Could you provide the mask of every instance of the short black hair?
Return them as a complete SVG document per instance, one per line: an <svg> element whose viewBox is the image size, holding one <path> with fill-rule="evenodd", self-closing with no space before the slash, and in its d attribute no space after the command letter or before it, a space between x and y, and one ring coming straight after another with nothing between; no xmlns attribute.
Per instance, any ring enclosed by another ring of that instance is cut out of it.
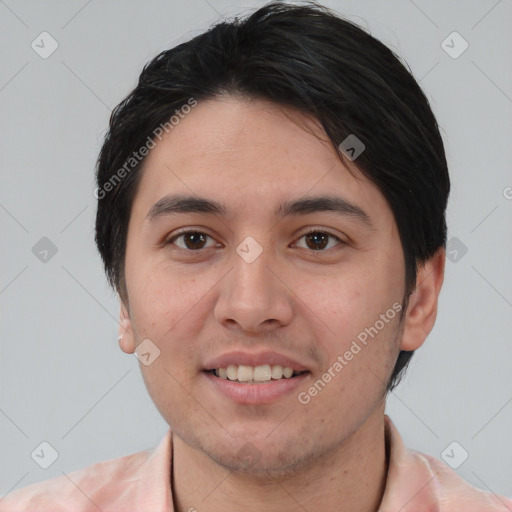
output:
<svg viewBox="0 0 512 512"><path fill-rule="evenodd" d="M450 184L444 148L438 125L427 99L411 73L392 50L358 26L316 2L295 5L273 0L245 18L219 22L202 34L159 54L144 66L137 85L112 112L107 133L96 166L98 208L96 220L96 242L110 283L123 299L126 293L124 271L127 231L132 204L142 172L141 148L154 144L160 126L171 128L170 118L195 102L229 95L270 101L312 116L320 123L343 162L348 155L338 147L351 134L366 146L355 162L360 171L379 188L392 210L399 232L405 260L404 316L410 293L415 289L418 264L426 262L441 247L446 246L446 227L445 214ZM396 387L414 352L401 350L387 388L388 392Z"/></svg>

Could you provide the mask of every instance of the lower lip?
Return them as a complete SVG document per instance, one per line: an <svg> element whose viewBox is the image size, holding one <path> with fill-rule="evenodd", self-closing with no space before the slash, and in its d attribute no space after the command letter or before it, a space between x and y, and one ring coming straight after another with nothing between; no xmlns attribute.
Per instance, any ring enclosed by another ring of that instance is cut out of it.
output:
<svg viewBox="0 0 512 512"><path fill-rule="evenodd" d="M296 390L304 381L308 376L310 372L306 372L294 377L287 379L272 380L272 381L259 384L245 384L220 378L208 372L202 372L206 377L215 390L220 392L235 402L241 404L261 404L270 403Z"/></svg>

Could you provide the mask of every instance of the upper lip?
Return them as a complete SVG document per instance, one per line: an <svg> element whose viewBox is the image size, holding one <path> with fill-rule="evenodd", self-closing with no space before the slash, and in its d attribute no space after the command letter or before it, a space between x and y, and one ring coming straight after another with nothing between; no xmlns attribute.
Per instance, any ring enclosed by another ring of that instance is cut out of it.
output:
<svg viewBox="0 0 512 512"><path fill-rule="evenodd" d="M224 368L231 365L245 365L254 367L264 365L280 365L284 367L288 367L298 372L307 371L308 368L291 357L272 351L264 351L256 353L251 353L238 351L223 354L210 360L205 364L204 369L208 371L213 369Z"/></svg>

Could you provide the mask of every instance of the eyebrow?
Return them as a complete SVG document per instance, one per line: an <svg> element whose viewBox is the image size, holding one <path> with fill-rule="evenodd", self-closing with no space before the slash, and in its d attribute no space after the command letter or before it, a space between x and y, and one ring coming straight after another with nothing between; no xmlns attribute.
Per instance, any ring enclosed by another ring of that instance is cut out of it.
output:
<svg viewBox="0 0 512 512"><path fill-rule="evenodd" d="M322 196L306 197L295 200L288 200L278 206L274 212L275 217L280 219L291 215L304 215L317 212L332 211L345 216L351 217L365 225L372 230L376 230L369 215L359 206L339 196ZM222 204L214 200L193 196L187 196L178 194L164 196L151 207L146 216L147 220L152 221L164 216L183 213L201 213L226 217L228 213L227 208Z"/></svg>

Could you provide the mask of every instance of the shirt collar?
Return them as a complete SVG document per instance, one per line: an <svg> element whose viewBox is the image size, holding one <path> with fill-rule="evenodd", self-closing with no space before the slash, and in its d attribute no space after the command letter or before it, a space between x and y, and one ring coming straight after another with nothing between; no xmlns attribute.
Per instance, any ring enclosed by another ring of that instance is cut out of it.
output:
<svg viewBox="0 0 512 512"><path fill-rule="evenodd" d="M438 498L438 482L436 478L437 473L433 472L428 460L416 452L406 448L402 438L389 416L384 415L386 451L388 455L388 470L384 494L379 508L379 512L397 511L434 512L438 510L439 503Z"/></svg>
<svg viewBox="0 0 512 512"><path fill-rule="evenodd" d="M407 449L398 431L389 416L384 415L386 452L388 460L388 469L384 494L379 508L379 512L414 510L416 512L430 512L438 510L438 484L436 476L426 458L415 452ZM172 436L170 428L164 436L159 444L152 452L142 468L136 499L138 505L137 509L159 512L174 512L171 489L172 443Z"/></svg>

